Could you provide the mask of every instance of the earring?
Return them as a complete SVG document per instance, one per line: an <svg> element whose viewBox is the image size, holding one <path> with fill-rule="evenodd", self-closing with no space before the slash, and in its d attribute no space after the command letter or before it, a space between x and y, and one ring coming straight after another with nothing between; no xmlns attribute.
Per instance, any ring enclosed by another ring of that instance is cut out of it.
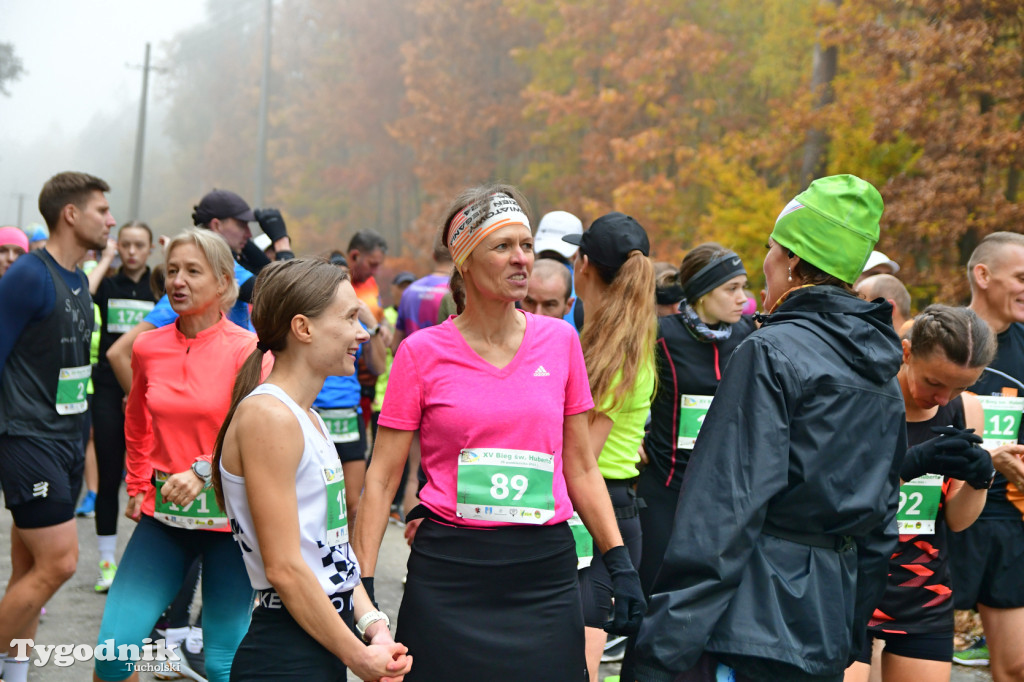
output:
<svg viewBox="0 0 1024 682"><path fill-rule="evenodd" d="M791 268L788 268L788 281L791 282L793 281Z"/></svg>

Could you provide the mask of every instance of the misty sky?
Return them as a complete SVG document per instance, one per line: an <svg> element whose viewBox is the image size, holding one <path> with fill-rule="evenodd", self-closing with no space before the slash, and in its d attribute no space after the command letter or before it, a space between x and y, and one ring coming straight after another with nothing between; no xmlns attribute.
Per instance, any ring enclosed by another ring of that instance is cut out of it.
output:
<svg viewBox="0 0 1024 682"><path fill-rule="evenodd" d="M7 85L11 97L0 96L0 224L14 224L17 218L17 193L25 193L23 223L42 222L35 205L40 188L47 178L61 170L79 170L101 174L128 163L123 173L130 175L132 150L118 149L115 157L91 163L97 141L80 142L80 133L98 118L116 119L134 132L141 90L141 70L128 66L142 64L146 42L152 42L153 61L158 64L164 45L180 30L204 21L206 0L0 0L0 42L11 42L26 71L19 80ZM159 117L158 85L155 74L151 75L149 104L155 119ZM121 187L111 196L113 208L128 199L129 187ZM146 137L160 137L151 120Z"/></svg>

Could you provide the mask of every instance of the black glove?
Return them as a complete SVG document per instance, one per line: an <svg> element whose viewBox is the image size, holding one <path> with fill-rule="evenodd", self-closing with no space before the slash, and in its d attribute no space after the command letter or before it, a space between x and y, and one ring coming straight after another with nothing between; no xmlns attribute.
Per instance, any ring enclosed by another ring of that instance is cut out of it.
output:
<svg viewBox="0 0 1024 682"><path fill-rule="evenodd" d="M378 605L375 599L374 588L374 576L367 577L365 576L361 578L362 584L370 600L375 608L379 609Z"/></svg>
<svg viewBox="0 0 1024 682"><path fill-rule="evenodd" d="M632 564L627 548L620 545L609 550L601 556L612 580L614 606L612 619L604 625L604 630L610 634L626 636L633 635L638 631L647 607L637 571Z"/></svg>
<svg viewBox="0 0 1024 682"><path fill-rule="evenodd" d="M254 211L254 215L264 233L270 238L272 243L288 236L286 226L282 216L279 210L272 208L258 209Z"/></svg>
<svg viewBox="0 0 1024 682"><path fill-rule="evenodd" d="M940 435L921 444L908 448L900 473L901 479L906 482L914 479L926 473L931 473L966 481L971 481L973 487L978 487L977 483L984 479L985 483L980 487L987 487L993 471L990 454L979 446L983 440L971 429L957 429L953 427L932 427L931 431Z"/></svg>

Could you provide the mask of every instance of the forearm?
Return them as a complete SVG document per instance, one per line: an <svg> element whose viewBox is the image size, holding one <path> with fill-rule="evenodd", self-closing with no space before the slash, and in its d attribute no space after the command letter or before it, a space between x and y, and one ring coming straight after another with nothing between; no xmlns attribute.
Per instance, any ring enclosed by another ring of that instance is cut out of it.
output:
<svg viewBox="0 0 1024 682"><path fill-rule="evenodd" d="M623 543L606 485L595 462L593 466L573 476L566 476L567 489L574 508L593 537L596 547L603 553Z"/></svg>
<svg viewBox="0 0 1024 682"><path fill-rule="evenodd" d="M390 507L389 501L393 499L397 484L389 491L389 486L375 477L371 477L368 471L359 505L359 512L354 522L351 544L356 554L363 577L374 577L380 548L386 528Z"/></svg>
<svg viewBox="0 0 1024 682"><path fill-rule="evenodd" d="M945 519L950 529L955 532L960 532L973 524L980 514L986 503L988 490L984 489L979 490L963 483L954 481L947 496L945 507ZM959 483L958 489L952 487Z"/></svg>
<svg viewBox="0 0 1024 682"><path fill-rule="evenodd" d="M382 374L386 371L386 356L387 348L384 342L384 338L378 327L378 333L374 335L364 347L364 351L366 355L367 368L373 375L378 376Z"/></svg>
<svg viewBox="0 0 1024 682"><path fill-rule="evenodd" d="M113 260L113 256L108 258L105 254L98 262L96 266L87 274L87 278L89 285L89 290L91 295L95 295L98 289L100 284L106 275Z"/></svg>
<svg viewBox="0 0 1024 682"><path fill-rule="evenodd" d="M126 395L130 393L133 380L131 364L132 348L136 338L144 331L155 329L155 326L147 322L142 322L116 340L108 350L106 356L115 376Z"/></svg>
<svg viewBox="0 0 1024 682"><path fill-rule="evenodd" d="M380 547L387 524L391 503L402 480L402 475L414 432L398 431L381 426L378 432L371 464L366 473L358 514L354 523L352 546L357 555L363 576L373 577Z"/></svg>
<svg viewBox="0 0 1024 682"><path fill-rule="evenodd" d="M288 612L305 631L338 658L348 664L364 646L351 631L339 615L309 567L299 557L297 562L291 561L275 566L267 566L268 580L277 592Z"/></svg>

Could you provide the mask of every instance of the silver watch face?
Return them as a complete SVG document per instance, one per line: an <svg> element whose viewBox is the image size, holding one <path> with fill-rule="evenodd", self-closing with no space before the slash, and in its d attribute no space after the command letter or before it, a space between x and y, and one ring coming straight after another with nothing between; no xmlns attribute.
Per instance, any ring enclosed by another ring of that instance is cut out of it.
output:
<svg viewBox="0 0 1024 682"><path fill-rule="evenodd" d="M209 478L212 474L212 467L211 463L204 460L200 460L193 463L192 468L197 475L203 478Z"/></svg>

